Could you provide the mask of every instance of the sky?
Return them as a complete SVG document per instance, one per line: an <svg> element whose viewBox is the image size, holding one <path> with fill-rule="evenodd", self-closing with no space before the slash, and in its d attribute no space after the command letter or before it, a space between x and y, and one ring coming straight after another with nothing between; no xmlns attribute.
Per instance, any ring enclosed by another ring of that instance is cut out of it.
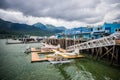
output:
<svg viewBox="0 0 120 80"><path fill-rule="evenodd" d="M94 26L101 25L105 22L111 23L112 22L120 22L120 0L0 0L0 18L4 20L13 22L18 23L22 23L32 25L38 22L40 22L44 24L51 24L57 26L65 26L66 28L70 28L84 26Z"/></svg>

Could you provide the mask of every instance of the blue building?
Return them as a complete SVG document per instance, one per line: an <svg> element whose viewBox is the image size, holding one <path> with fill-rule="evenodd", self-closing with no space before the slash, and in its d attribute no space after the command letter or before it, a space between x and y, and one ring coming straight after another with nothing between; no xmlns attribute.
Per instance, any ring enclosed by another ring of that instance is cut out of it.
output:
<svg viewBox="0 0 120 80"><path fill-rule="evenodd" d="M120 23L105 23L103 26L104 29L106 34L114 34L112 33L119 32L120 30Z"/></svg>
<svg viewBox="0 0 120 80"><path fill-rule="evenodd" d="M105 36L107 36L116 32L120 31L120 23L104 23L104 25L102 26L93 27L93 32L91 33L91 37L94 38L99 38Z"/></svg>
<svg viewBox="0 0 120 80"><path fill-rule="evenodd" d="M91 33L91 39L103 37L105 31L103 27L104 26L96 26L98 27L93 27L93 31Z"/></svg>
<svg viewBox="0 0 120 80"><path fill-rule="evenodd" d="M104 25L93 27L82 27L70 29L68 29L64 32L58 35L59 38L63 38L67 36L67 37L74 38L74 36L77 38L92 39L100 38L104 36L107 36L116 32L120 32L120 23L104 23Z"/></svg>
<svg viewBox="0 0 120 80"><path fill-rule="evenodd" d="M91 37L91 33L93 30L93 28L87 27L79 27L81 28L76 28L74 29L78 30L75 34L77 38L79 38L90 39Z"/></svg>
<svg viewBox="0 0 120 80"><path fill-rule="evenodd" d="M93 29L94 28L82 27L78 27L80 28L76 28L64 30L66 31L60 34L58 34L58 38L62 38L67 37L72 38L76 37L74 38L81 38L88 39L92 36L90 35Z"/></svg>

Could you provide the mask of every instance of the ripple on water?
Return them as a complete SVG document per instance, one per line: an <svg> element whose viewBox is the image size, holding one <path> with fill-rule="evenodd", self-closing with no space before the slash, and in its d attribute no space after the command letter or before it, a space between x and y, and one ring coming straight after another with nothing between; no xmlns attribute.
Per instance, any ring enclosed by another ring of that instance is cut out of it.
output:
<svg viewBox="0 0 120 80"><path fill-rule="evenodd" d="M71 79L72 80L94 80L94 79L91 73L85 70L84 66L83 65L79 66L83 69L82 70L78 70L75 66L71 66L66 69L66 72L70 75Z"/></svg>
<svg viewBox="0 0 120 80"><path fill-rule="evenodd" d="M112 80L110 77L104 76L105 80Z"/></svg>

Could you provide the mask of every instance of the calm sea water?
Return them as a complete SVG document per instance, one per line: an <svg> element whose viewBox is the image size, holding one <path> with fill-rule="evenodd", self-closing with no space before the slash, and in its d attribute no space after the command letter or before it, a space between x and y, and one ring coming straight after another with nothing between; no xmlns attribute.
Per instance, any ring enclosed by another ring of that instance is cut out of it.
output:
<svg viewBox="0 0 120 80"><path fill-rule="evenodd" d="M61 64L55 65L51 64L48 62L43 62L31 63L31 54L26 54L24 53L25 49L29 46L34 47L40 47L41 45L40 43L28 44L13 44L7 45L5 44L6 40L5 39L1 39L0 42L0 80L120 80L120 69L115 67L111 67L110 65L104 64L101 62L93 60L89 58L78 59L72 60L72 62L68 64Z"/></svg>

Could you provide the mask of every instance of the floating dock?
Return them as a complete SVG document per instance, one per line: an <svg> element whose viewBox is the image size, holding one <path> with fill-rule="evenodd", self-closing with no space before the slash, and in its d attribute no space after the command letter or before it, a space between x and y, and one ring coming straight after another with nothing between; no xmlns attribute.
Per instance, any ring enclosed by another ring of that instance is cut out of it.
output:
<svg viewBox="0 0 120 80"><path fill-rule="evenodd" d="M39 53L37 52L32 52L31 55L31 63L34 62L39 62L51 60L55 60L52 58L40 58Z"/></svg>
<svg viewBox="0 0 120 80"><path fill-rule="evenodd" d="M41 43L36 41L35 41L33 42L6 42L6 44L25 44L36 43Z"/></svg>
<svg viewBox="0 0 120 80"><path fill-rule="evenodd" d="M31 48L30 51L33 52L46 53L46 54L49 53L54 53L54 51L52 49L48 48Z"/></svg>
<svg viewBox="0 0 120 80"><path fill-rule="evenodd" d="M44 54L40 52L31 52L31 62L36 62L49 61L53 61L53 63L56 59L56 55L55 57L54 53L50 55L47 55L47 57L44 53L45 57L44 58L42 57L41 59L40 54ZM72 53L67 54L66 52L66 54L63 52L61 52L57 55L59 56L63 57L61 58L72 59L83 58L85 56L81 55L69 55ZM55 52L58 51L54 49L53 51ZM63 49L59 49L64 51L66 50Z"/></svg>

